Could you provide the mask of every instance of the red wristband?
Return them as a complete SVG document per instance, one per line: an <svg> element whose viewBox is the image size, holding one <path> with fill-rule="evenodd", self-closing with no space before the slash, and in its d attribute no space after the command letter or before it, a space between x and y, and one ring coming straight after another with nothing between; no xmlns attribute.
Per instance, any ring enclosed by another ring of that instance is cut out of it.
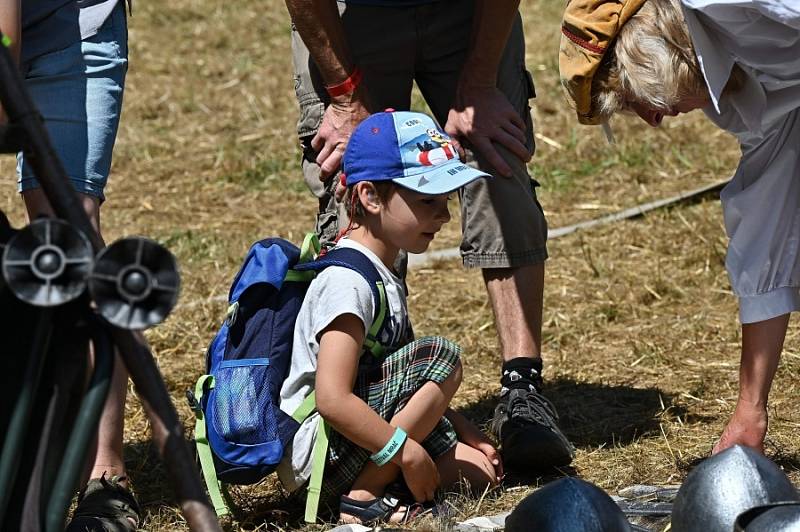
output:
<svg viewBox="0 0 800 532"><path fill-rule="evenodd" d="M357 67L355 67L351 74L343 81L338 84L330 86L326 86L326 89L329 95L333 98L352 93L356 90L362 79L362 75L361 70Z"/></svg>

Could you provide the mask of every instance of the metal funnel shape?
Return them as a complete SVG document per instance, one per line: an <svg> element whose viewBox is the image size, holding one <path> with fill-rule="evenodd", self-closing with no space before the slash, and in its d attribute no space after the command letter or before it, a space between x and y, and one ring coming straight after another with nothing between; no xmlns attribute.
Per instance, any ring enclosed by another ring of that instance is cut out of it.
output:
<svg viewBox="0 0 800 532"><path fill-rule="evenodd" d="M169 251L154 241L139 237L132 237L118 240L99 253L89 279L89 289L100 313L109 322L119 327L127 329L144 329L164 320L177 303L180 281L176 260Z"/></svg>
<svg viewBox="0 0 800 532"><path fill-rule="evenodd" d="M58 306L79 297L85 290L89 272L92 266L93 254L89 241L82 233L62 220L47 218L42 218L35 221L12 236L5 247L2 259L2 272L7 285L17 298L29 304L42 307Z"/></svg>

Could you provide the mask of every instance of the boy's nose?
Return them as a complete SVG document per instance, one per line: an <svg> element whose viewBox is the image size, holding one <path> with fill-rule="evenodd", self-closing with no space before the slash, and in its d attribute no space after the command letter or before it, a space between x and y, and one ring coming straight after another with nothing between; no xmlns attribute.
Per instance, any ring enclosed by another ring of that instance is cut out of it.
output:
<svg viewBox="0 0 800 532"><path fill-rule="evenodd" d="M437 218L444 224L450 221L451 217L448 207L447 201L445 200L444 204L440 207Z"/></svg>

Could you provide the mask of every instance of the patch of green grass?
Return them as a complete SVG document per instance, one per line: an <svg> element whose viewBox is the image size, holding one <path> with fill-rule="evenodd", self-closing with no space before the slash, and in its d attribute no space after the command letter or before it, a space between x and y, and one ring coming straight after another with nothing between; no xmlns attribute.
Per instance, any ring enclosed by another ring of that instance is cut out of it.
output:
<svg viewBox="0 0 800 532"><path fill-rule="evenodd" d="M637 169L650 167L653 154L653 150L647 141L641 142L629 143L623 146L618 152L618 157L612 157L605 161L607 167L614 165L618 162L633 170Z"/></svg>
<svg viewBox="0 0 800 532"><path fill-rule="evenodd" d="M307 188L304 181L298 177L302 173L298 162L299 158L289 159L284 157L257 160L251 167L222 176L221 180L225 182L235 184L242 187L246 190L280 190L295 193L307 193Z"/></svg>
<svg viewBox="0 0 800 532"><path fill-rule="evenodd" d="M533 163L531 175L549 192L564 192L570 190L575 183L575 174L568 169L559 167L543 166L544 165Z"/></svg>
<svg viewBox="0 0 800 532"><path fill-rule="evenodd" d="M195 262L209 260L219 255L219 251L223 244L222 239L218 235L189 229L190 230L175 230L168 235L158 240L177 257L180 263L189 262Z"/></svg>

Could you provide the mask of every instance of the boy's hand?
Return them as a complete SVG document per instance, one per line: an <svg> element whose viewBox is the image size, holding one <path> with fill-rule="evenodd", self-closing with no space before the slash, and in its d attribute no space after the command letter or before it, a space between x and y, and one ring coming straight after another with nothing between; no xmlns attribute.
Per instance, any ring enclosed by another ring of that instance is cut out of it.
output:
<svg viewBox="0 0 800 532"><path fill-rule="evenodd" d="M464 443L476 449L485 455L494 468L495 475L498 483L504 478L504 473L501 456L493 444L482 432L478 431L481 439L475 439L469 442L464 441Z"/></svg>
<svg viewBox="0 0 800 532"><path fill-rule="evenodd" d="M424 448L411 438L407 438L400 453L400 466L405 480L416 501L421 502L432 500L440 482L438 469Z"/></svg>
<svg viewBox="0 0 800 532"><path fill-rule="evenodd" d="M453 425L459 440L463 443L479 451L485 455L494 468L495 474L498 482L503 479L504 473L501 456L489 438L476 426L464 416L449 410L448 417Z"/></svg>

